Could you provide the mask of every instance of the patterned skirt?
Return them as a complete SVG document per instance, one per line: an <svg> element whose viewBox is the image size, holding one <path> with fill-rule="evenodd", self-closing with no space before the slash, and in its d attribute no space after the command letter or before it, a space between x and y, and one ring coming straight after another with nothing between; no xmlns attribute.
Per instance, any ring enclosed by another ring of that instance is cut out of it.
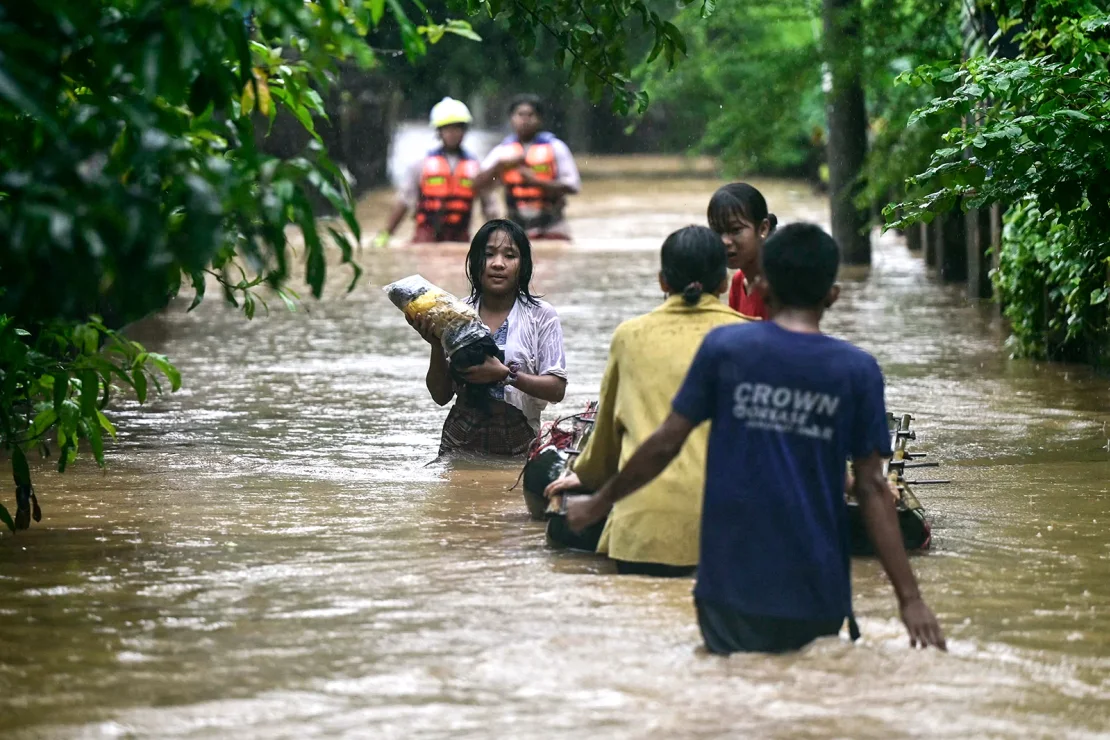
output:
<svg viewBox="0 0 1110 740"><path fill-rule="evenodd" d="M441 440L440 455L455 451L463 451L486 455L509 456L523 456L536 436L523 413L518 409L503 402L491 400L488 411L474 408L458 401L453 406L444 424Z"/></svg>

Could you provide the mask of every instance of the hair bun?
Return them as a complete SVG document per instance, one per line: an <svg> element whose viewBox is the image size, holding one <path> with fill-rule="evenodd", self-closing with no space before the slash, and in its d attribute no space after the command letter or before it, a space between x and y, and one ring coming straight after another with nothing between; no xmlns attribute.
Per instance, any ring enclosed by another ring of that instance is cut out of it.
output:
<svg viewBox="0 0 1110 740"><path fill-rule="evenodd" d="M768 213L767 219L770 225L769 231L772 232L777 228L778 224L778 220L776 215L772 213Z"/></svg>
<svg viewBox="0 0 1110 740"><path fill-rule="evenodd" d="M704 292L704 288L702 283L695 281L687 285L684 289L682 294L685 302L692 305L699 301Z"/></svg>

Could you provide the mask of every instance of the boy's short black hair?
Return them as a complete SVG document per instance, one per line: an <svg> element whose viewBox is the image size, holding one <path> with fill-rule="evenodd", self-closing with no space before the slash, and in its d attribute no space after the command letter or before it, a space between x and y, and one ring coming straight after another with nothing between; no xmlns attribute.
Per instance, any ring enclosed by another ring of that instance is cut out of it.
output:
<svg viewBox="0 0 1110 740"><path fill-rule="evenodd" d="M825 299L836 280L840 257L838 245L832 237L817 225L805 223L795 223L780 228L763 244L761 257L764 276L770 286L772 293L782 306L800 308L814 308L823 306Z"/></svg>
<svg viewBox="0 0 1110 740"><path fill-rule="evenodd" d="M539 118L544 118L544 107L542 99L538 95L524 93L514 96L510 102L509 109L510 116L522 105L527 105L531 106Z"/></svg>

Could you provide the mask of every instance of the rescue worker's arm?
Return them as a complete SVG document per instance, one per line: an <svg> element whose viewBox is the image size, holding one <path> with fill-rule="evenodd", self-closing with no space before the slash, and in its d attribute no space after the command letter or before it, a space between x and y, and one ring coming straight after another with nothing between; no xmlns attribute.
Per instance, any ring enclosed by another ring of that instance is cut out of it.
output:
<svg viewBox="0 0 1110 740"><path fill-rule="evenodd" d="M576 163L567 145L560 140L555 140L552 145L554 155L557 178L553 181L540 181L531 169L521 168L522 179L529 185L544 190L550 199L555 199L579 192L581 187L580 175L577 168Z"/></svg>
<svg viewBox="0 0 1110 740"><path fill-rule="evenodd" d="M605 484L594 495L567 502L567 522L574 531L580 531L587 526L604 518L615 502L633 493L649 483L662 473L681 450L687 438L696 426L693 422L673 410L660 427L639 447L619 473Z"/></svg>
<svg viewBox="0 0 1110 740"><path fill-rule="evenodd" d="M410 319L406 316L408 321L431 346L431 351L429 367L426 377L426 385L433 400L440 406L446 405L454 397L454 386L450 373L448 362L440 341L432 331L430 319L426 316L419 316L414 319Z"/></svg>
<svg viewBox="0 0 1110 740"><path fill-rule="evenodd" d="M408 205L399 199L394 205L387 220L386 224L381 233L392 236L408 211Z"/></svg>
<svg viewBox="0 0 1110 740"><path fill-rule="evenodd" d="M855 474L854 493L868 532L880 560L895 590L902 618L909 634L911 646L924 648L931 646L946 650L945 640L935 616L922 599L904 547L895 509L889 491L888 482L883 473L883 458L876 451L869 456L852 460Z"/></svg>
<svg viewBox="0 0 1110 740"><path fill-rule="evenodd" d="M524 155L507 155L502 147L498 146L490 153L482 163L480 172L474 179L474 189L479 191L489 188L507 171L520 167L524 162Z"/></svg>
<svg viewBox="0 0 1110 740"><path fill-rule="evenodd" d="M520 170L524 182L530 186L544 190L547 195L557 197L576 193L578 189L575 189L565 183L557 181L546 181L538 179L532 169L522 168Z"/></svg>
<svg viewBox="0 0 1110 740"><path fill-rule="evenodd" d="M420 196L420 186L423 168L423 161L421 160L413 164L410 168L397 195L397 198L384 227L376 236L374 240L374 247L385 247L389 239L393 235L408 211L417 208Z"/></svg>
<svg viewBox="0 0 1110 740"><path fill-rule="evenodd" d="M500 213L497 201L491 189L488 188L483 190L477 190L484 219L487 221L500 217Z"/></svg>

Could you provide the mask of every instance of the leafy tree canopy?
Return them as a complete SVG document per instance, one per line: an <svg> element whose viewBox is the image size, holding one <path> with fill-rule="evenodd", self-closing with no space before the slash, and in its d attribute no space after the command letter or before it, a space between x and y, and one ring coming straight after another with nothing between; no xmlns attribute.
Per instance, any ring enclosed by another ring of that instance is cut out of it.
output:
<svg viewBox="0 0 1110 740"><path fill-rule="evenodd" d="M449 0L443 17L434 17L420 0L54 0L0 6L0 239L6 246L0 253L0 446L11 453L16 489L16 516L0 505L0 518L12 529L25 527L38 512L25 452L54 446L62 470L85 444L102 465L104 436L115 432L104 412L116 388L130 388L143 403L150 389L177 388L182 380L167 358L148 352L118 332L129 323L162 309L184 289L200 302L211 277L249 319L268 295L292 305L298 296L287 286L295 261L301 261L310 293L318 297L325 286L327 243L332 242L355 282L360 272L352 256L361 236L347 182L328 157L315 128L340 62L369 68L380 62L372 44L385 23L396 29L409 61L450 36L460 43L481 42L466 18L485 15L503 25L527 49L541 33L554 40L554 58L598 96L609 88L620 111L647 106L647 96L629 83L634 49L646 46L644 55L674 63L685 48L679 29L640 0ZM313 136L304 151L290 157L267 156L261 143L279 108L286 110ZM309 199L316 194L329 200L339 216L331 226L317 223ZM289 229L299 230L304 247L294 251L288 240Z"/></svg>

